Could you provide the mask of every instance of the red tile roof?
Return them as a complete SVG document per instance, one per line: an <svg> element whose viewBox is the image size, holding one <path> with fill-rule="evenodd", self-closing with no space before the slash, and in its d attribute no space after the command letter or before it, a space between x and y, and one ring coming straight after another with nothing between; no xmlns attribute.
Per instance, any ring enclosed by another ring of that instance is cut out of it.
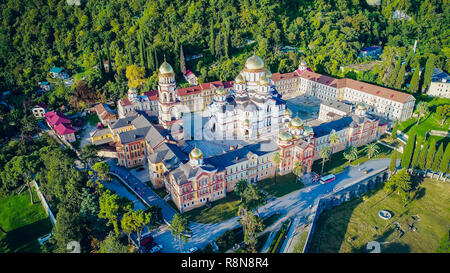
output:
<svg viewBox="0 0 450 273"><path fill-rule="evenodd" d="M66 124L70 124L70 120L62 113L59 111L52 111L47 113L46 114L45 112L44 117L51 126L53 126L57 125L61 123Z"/></svg>
<svg viewBox="0 0 450 273"><path fill-rule="evenodd" d="M70 124L66 124L60 123L53 128L56 133L61 136L61 135L65 135L70 134L76 132L76 130L74 130Z"/></svg>
<svg viewBox="0 0 450 273"><path fill-rule="evenodd" d="M323 75L311 71L305 70L307 71L303 71L300 75L300 77L316 82L322 84L336 88L340 88L342 87L341 83L338 79L331 77Z"/></svg>
<svg viewBox="0 0 450 273"><path fill-rule="evenodd" d="M298 77L298 74L295 72L290 72L288 73L282 73L284 74L278 73L273 73L272 75L272 79L274 82L279 81L285 79L289 79L293 78Z"/></svg>
<svg viewBox="0 0 450 273"><path fill-rule="evenodd" d="M133 104L126 98L122 99L119 101L119 102L121 106L125 106Z"/></svg>
<svg viewBox="0 0 450 273"><path fill-rule="evenodd" d="M151 91L144 92L144 95L148 97L149 100L154 101L152 100L157 100L159 99L159 95L158 90L149 90Z"/></svg>
<svg viewBox="0 0 450 273"><path fill-rule="evenodd" d="M196 86L193 86L182 88L177 89L178 95L179 96L183 96L195 94L201 93L202 89L203 90L200 85Z"/></svg>
<svg viewBox="0 0 450 273"><path fill-rule="evenodd" d="M101 120L116 120L116 115L112 112L110 108L106 106L102 103L95 105L95 110L97 114Z"/></svg>
<svg viewBox="0 0 450 273"><path fill-rule="evenodd" d="M371 84L350 79L346 78L344 83L345 87L353 89L370 94L376 96L395 101L399 102L404 103L408 101L408 99L412 97L412 95L405 93L386 88Z"/></svg>

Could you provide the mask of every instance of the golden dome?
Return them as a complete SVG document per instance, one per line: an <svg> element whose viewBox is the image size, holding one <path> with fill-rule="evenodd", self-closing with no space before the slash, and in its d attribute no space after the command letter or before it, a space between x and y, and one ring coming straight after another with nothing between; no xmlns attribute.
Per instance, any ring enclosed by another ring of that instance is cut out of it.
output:
<svg viewBox="0 0 450 273"><path fill-rule="evenodd" d="M195 147L190 153L189 155L191 159L201 159L203 157L203 153L202 152L199 148Z"/></svg>
<svg viewBox="0 0 450 273"><path fill-rule="evenodd" d="M264 64L263 60L259 57L255 55L253 55L249 58L248 58L245 64L245 68L253 70L257 70L262 69L264 68Z"/></svg>
<svg viewBox="0 0 450 273"><path fill-rule="evenodd" d="M303 126L303 122L297 115L297 117L291 120L289 126L292 128L299 128Z"/></svg>
<svg viewBox="0 0 450 273"><path fill-rule="evenodd" d="M172 66L165 61L164 61L161 66L160 65L159 72L162 74L169 74L174 72Z"/></svg>
<svg viewBox="0 0 450 273"><path fill-rule="evenodd" d="M245 80L243 76L241 75L243 74L240 74L236 77L235 82L239 84L245 83Z"/></svg>
<svg viewBox="0 0 450 273"><path fill-rule="evenodd" d="M281 132L278 137L280 139L278 140L285 141L289 141L293 139L292 135L288 132L284 131L286 132Z"/></svg>

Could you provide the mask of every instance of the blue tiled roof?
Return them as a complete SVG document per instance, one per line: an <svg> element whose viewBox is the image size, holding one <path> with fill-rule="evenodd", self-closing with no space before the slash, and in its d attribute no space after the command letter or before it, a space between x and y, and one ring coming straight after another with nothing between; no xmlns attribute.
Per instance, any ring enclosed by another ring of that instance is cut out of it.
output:
<svg viewBox="0 0 450 273"><path fill-rule="evenodd" d="M330 134L332 130L339 131L345 128L351 126L349 125L353 122L353 118L349 116L340 119L325 123L323 123L317 126L312 128L314 132L315 137L317 138L326 135Z"/></svg>

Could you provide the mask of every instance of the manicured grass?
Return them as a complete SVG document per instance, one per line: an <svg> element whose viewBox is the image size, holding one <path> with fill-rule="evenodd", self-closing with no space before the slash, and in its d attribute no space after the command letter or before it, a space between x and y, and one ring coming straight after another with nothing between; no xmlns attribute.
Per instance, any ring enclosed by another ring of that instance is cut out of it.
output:
<svg viewBox="0 0 450 273"><path fill-rule="evenodd" d="M361 198L354 199L330 210L323 212L319 217L310 247L308 252L367 252L366 246L369 241L390 242L381 245L381 253L412 253L435 252L445 235L449 232L450 220L450 197L448 193L450 189L450 184L426 178L421 183L411 202L405 208L397 196L387 196L381 185L367 194L367 199L364 203ZM384 208L394 214L391 220L383 220L378 216L378 212ZM405 233L400 239L394 225L395 221L399 223ZM420 216L420 221L415 222L416 231L410 230L409 225L414 221L410 216ZM419 183L423 178L414 177L414 182Z"/></svg>
<svg viewBox="0 0 450 273"><path fill-rule="evenodd" d="M332 154L329 160L325 162L323 172L323 176L331 173L336 174L344 171L348 165L348 161L344 157L344 151L342 151ZM376 144L379 148L379 154L370 159L381 158L389 158L393 150L390 148L381 144ZM364 150L365 145L358 147L358 159L351 162L351 165L354 166L365 162L369 160ZM313 162L312 170L318 174L321 174L322 160L323 159L319 159Z"/></svg>
<svg viewBox="0 0 450 273"><path fill-rule="evenodd" d="M207 224L218 223L231 218L237 215L238 208L241 203L240 198L236 196L234 192L229 192L226 197L216 201L212 202L212 207L208 208L205 206L200 207L184 213L185 216L191 221Z"/></svg>
<svg viewBox="0 0 450 273"><path fill-rule="evenodd" d="M306 242L306 241L308 234L309 229L306 227L301 230L300 234L297 235L297 240L295 244L293 252L296 253L303 253L303 249Z"/></svg>
<svg viewBox="0 0 450 273"><path fill-rule="evenodd" d="M437 118L435 113L438 106L446 104L450 104L450 99L436 97L434 98L423 96L417 99L416 104L421 101L427 101L429 106L429 113L423 117L421 119L418 125L416 125L417 121L417 117L412 117L404 122L400 123L399 130L408 135L414 131L417 135L421 137L425 137L426 133L432 130L447 131L450 125L450 119L447 119L445 123L442 126ZM444 137L435 136L436 140L439 141L444 139Z"/></svg>
<svg viewBox="0 0 450 273"><path fill-rule="evenodd" d="M274 177L268 178L257 182L257 185L263 190L267 192L270 196L280 197L292 192L300 189L304 187L303 183L297 181L297 177L291 173L286 175L276 177L276 181L274 181Z"/></svg>
<svg viewBox="0 0 450 273"><path fill-rule="evenodd" d="M400 140L396 139L392 140L390 136L391 135L386 134L380 138L380 142L381 142L394 147L397 148L398 148L404 145Z"/></svg>
<svg viewBox="0 0 450 273"><path fill-rule="evenodd" d="M23 191L19 196L15 194L2 199L0 199L0 226L9 233L6 234L0 233L0 253L41 253L40 245L36 239L52 231L52 225L42 206L38 197L33 188L35 205L31 205L30 198L28 190Z"/></svg>
<svg viewBox="0 0 450 273"><path fill-rule="evenodd" d="M264 229L271 226L273 224L281 217L281 214L277 213L275 213L270 216L263 219L263 229Z"/></svg>
<svg viewBox="0 0 450 273"><path fill-rule="evenodd" d="M267 252L268 253L278 253L278 252L283 244L284 240L285 240L285 236L289 229L291 221L289 219L285 221L277 232Z"/></svg>

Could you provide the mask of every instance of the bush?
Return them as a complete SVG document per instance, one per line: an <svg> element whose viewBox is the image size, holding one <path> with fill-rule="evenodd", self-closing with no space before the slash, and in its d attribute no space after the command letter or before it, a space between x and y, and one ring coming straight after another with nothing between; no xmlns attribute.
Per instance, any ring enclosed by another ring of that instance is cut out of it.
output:
<svg viewBox="0 0 450 273"><path fill-rule="evenodd" d="M203 250L205 253L214 253L213 247L210 242Z"/></svg>
<svg viewBox="0 0 450 273"><path fill-rule="evenodd" d="M279 250L281 246L284 241L284 237L290 225L290 220L284 221L281 227L278 231L276 235L269 248L268 253L277 253Z"/></svg>

